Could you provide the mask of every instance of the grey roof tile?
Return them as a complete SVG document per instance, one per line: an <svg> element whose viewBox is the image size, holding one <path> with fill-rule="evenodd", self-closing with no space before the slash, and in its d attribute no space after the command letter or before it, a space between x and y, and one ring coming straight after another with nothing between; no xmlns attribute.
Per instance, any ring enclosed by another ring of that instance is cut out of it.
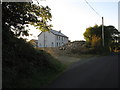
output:
<svg viewBox="0 0 120 90"><path fill-rule="evenodd" d="M56 35L63 36L64 37L68 37L59 31L54 30L50 30L50 32Z"/></svg>
<svg viewBox="0 0 120 90"><path fill-rule="evenodd" d="M65 37L69 38L68 37L59 31L53 30L48 31L52 33L55 35L57 35ZM39 36L42 32L38 35Z"/></svg>

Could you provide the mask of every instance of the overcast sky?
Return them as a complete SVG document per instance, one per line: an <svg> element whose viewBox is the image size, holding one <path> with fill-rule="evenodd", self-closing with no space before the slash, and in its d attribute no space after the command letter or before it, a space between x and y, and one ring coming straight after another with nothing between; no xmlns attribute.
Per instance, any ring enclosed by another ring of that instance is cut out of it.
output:
<svg viewBox="0 0 120 90"><path fill-rule="evenodd" d="M62 33L68 36L71 41L78 40L84 40L83 33L85 32L86 28L90 26L94 26L96 24L100 25L102 22L101 16L102 17L103 15L104 19L104 25L112 25L116 27L118 30L118 1L120 0L87 0L89 3L95 10L97 12L101 15L100 16L95 13L89 6L85 1L86 0L38 0L40 5L47 6L49 6L51 8L52 20L51 24L53 25L53 29L59 31L60 29ZM33 33L33 37L37 39L37 35L41 32L37 30L34 30L33 26L32 29L30 33Z"/></svg>

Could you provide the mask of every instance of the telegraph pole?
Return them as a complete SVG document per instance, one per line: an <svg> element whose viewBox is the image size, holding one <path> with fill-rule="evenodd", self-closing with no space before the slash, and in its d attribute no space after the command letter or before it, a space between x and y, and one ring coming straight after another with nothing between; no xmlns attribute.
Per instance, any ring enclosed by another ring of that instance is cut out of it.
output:
<svg viewBox="0 0 120 90"><path fill-rule="evenodd" d="M44 39L43 41L44 45L43 50L45 50L45 30L43 31L44 35L43 37Z"/></svg>
<svg viewBox="0 0 120 90"><path fill-rule="evenodd" d="M102 42L103 48L105 46L104 43L104 18L102 16Z"/></svg>
<svg viewBox="0 0 120 90"><path fill-rule="evenodd" d="M44 51L45 49L45 29L43 28L44 30L43 29L44 35ZM44 28L45 27L44 22L44 18L42 17L43 22L43 26Z"/></svg>

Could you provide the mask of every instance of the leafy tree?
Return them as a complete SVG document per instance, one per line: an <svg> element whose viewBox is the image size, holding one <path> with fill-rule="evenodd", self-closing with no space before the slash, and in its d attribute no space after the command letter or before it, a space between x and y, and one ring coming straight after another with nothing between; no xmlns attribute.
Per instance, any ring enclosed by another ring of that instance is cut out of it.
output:
<svg viewBox="0 0 120 90"><path fill-rule="evenodd" d="M18 36L23 35L29 36L28 31L29 30L25 30L25 26L29 26L26 24L30 24L36 26L38 27L36 28L38 28L43 31L43 30L45 31L50 29L52 25L48 25L48 22L51 21L52 16L50 12L51 9L47 6L46 7L40 6L37 5L29 2L3 2L2 5L2 20L3 34L5 35L9 35L7 34L11 35L11 34L18 37Z"/></svg>
<svg viewBox="0 0 120 90"><path fill-rule="evenodd" d="M92 40L93 36L101 37L101 32L102 34L101 30L102 28L97 25L93 26L95 27L88 27L84 33L83 35L84 35L85 40L86 40L88 45L91 45Z"/></svg>
<svg viewBox="0 0 120 90"><path fill-rule="evenodd" d="M18 37L21 35L29 35L28 32L28 30L25 30L25 26L29 24L33 25L39 28L44 31L47 30L49 30L51 27L52 26L47 23L52 20L50 19L52 18L49 7L38 6L34 4L26 2L3 2L2 9L2 30L3 36L2 41L3 39L2 52L2 57L3 61L2 63L2 67L3 81L2 79L3 84L3 88L31 88L35 87L36 85L34 86L33 83L39 83L38 86L38 87L43 85L47 83L48 82L43 82L48 80L48 76L52 75L55 73L60 72L60 69L62 64L56 60L49 54L41 50L38 50L32 47L32 45L26 42L24 39L20 38L18 40L17 36ZM38 79L37 77L38 75Z"/></svg>
<svg viewBox="0 0 120 90"><path fill-rule="evenodd" d="M120 32L118 32L118 33L113 35L113 39L111 43L111 51L120 50Z"/></svg>
<svg viewBox="0 0 120 90"><path fill-rule="evenodd" d="M99 25L96 25L92 27L88 27L84 33L85 34L83 34L85 39L86 39L87 44L93 48L96 47L97 48L102 47L102 25L98 26ZM113 26L109 25L111 26L104 26L104 38L105 48L108 49L109 49L110 46L112 41L114 40L113 37L114 35L118 34L118 30Z"/></svg>
<svg viewBox="0 0 120 90"><path fill-rule="evenodd" d="M100 41L101 43L101 38L95 35L93 35L92 38L91 42L91 46L95 48L99 48L101 45Z"/></svg>

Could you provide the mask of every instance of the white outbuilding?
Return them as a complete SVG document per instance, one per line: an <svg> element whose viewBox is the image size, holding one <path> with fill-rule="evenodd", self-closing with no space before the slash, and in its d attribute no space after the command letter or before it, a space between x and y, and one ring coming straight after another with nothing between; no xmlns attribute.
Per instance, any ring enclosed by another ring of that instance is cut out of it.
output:
<svg viewBox="0 0 120 90"><path fill-rule="evenodd" d="M58 47L63 45L67 43L68 43L68 37L62 33L60 32L62 31L51 30L50 31L42 32L38 35L38 47Z"/></svg>

